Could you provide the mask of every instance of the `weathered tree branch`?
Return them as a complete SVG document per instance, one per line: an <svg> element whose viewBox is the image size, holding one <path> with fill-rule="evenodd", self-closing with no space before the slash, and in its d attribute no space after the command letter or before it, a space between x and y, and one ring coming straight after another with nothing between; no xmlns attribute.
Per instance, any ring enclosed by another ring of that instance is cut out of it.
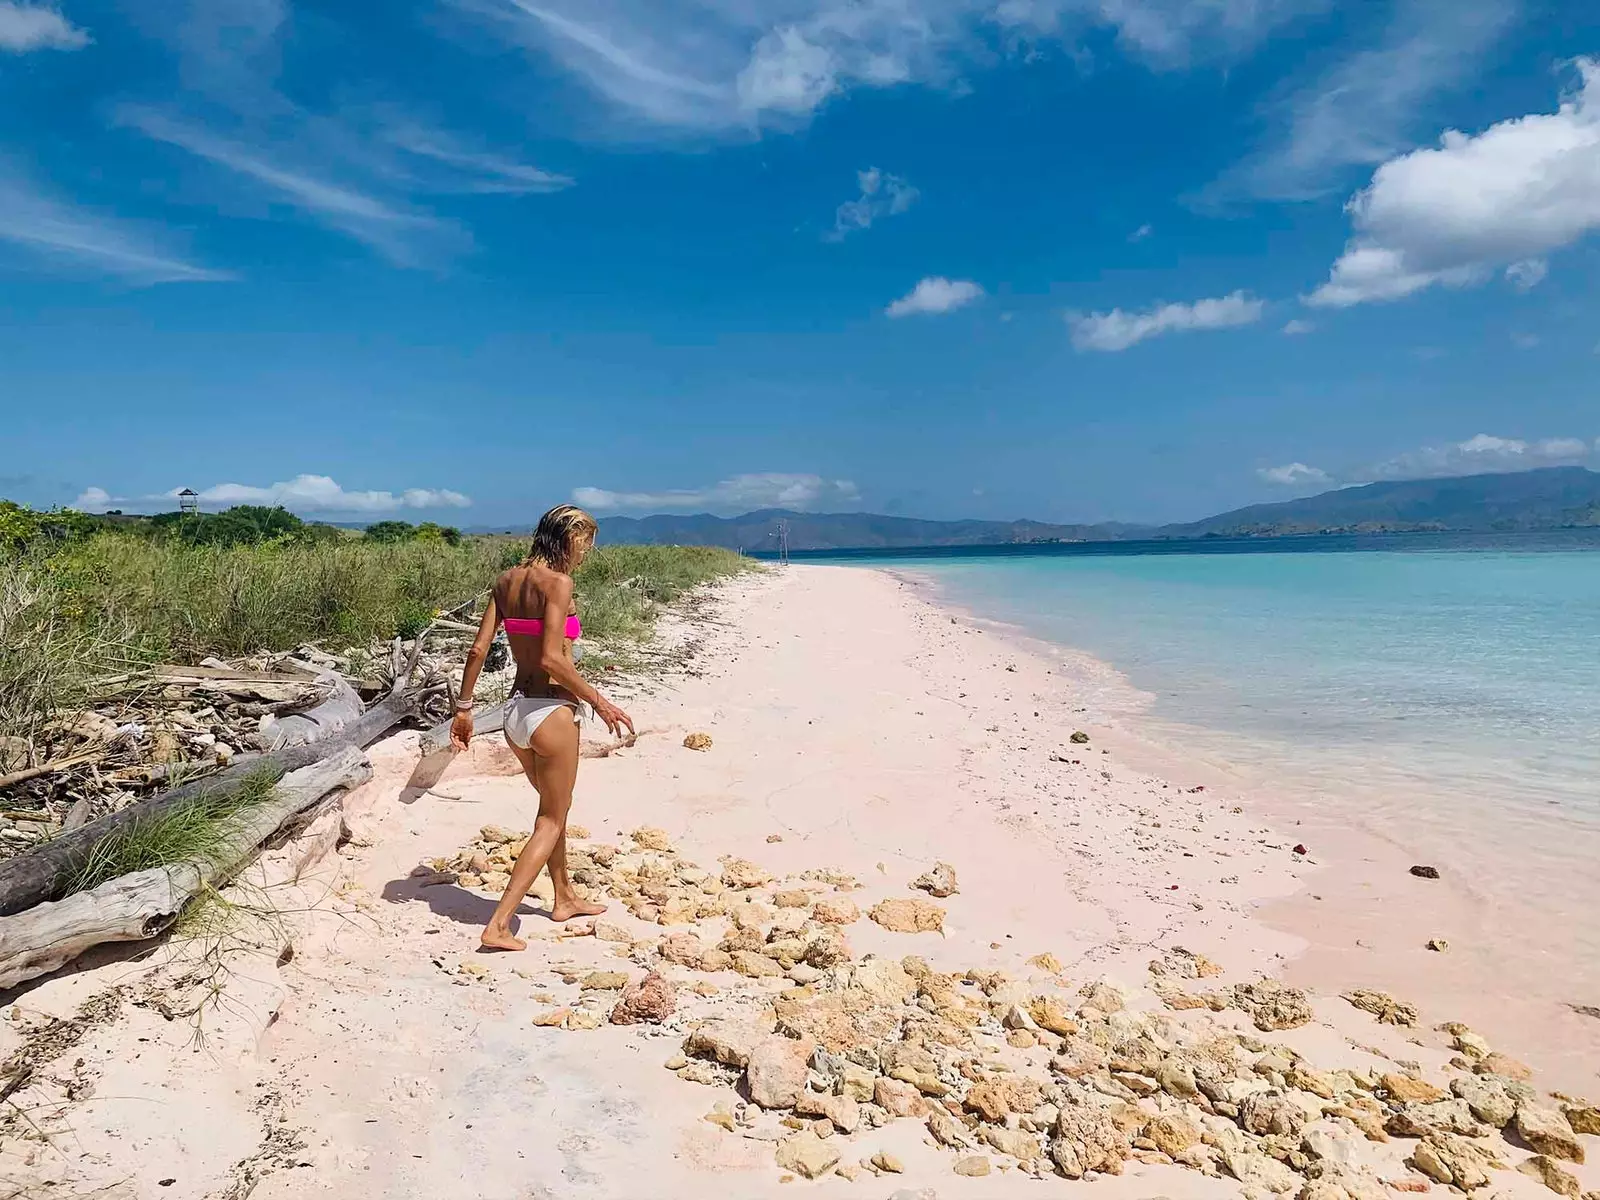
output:
<svg viewBox="0 0 1600 1200"><path fill-rule="evenodd" d="M0 917L0 988L6 988L58 969L95 945L109 942L142 940L162 934L201 887L231 878L286 821L318 803L331 792L354 787L372 777L365 753L347 743L323 760L285 775L268 800L237 815L220 848L202 861L182 863L135 872L61 900L40 903L19 914Z"/></svg>

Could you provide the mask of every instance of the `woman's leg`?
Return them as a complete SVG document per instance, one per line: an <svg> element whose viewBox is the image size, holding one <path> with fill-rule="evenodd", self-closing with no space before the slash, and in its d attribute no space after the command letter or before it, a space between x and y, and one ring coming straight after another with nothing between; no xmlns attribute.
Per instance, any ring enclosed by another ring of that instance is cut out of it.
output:
<svg viewBox="0 0 1600 1200"><path fill-rule="evenodd" d="M564 708L550 714L534 733L531 746L526 749L511 745L541 800L534 829L515 863L508 886L480 937L483 945L496 949L524 950L527 943L510 932L510 921L533 883L562 841L578 764L578 729L571 711Z"/></svg>
<svg viewBox="0 0 1600 1200"><path fill-rule="evenodd" d="M567 867L566 850L567 840L565 819L548 861L548 867L554 891L551 913L552 920L559 923L581 916L600 915L606 911L606 905L586 901L579 897L571 882ZM537 759L535 763L535 775L541 795L549 788L556 790L563 789L570 797L575 781L577 760L574 756L570 770L564 777L547 784L543 782L548 774L556 774L566 770L564 766L549 759Z"/></svg>

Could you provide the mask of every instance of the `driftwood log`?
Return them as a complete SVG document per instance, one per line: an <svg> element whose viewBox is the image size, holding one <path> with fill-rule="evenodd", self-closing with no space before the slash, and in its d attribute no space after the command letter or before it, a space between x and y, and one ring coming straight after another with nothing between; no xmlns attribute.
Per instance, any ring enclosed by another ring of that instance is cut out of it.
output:
<svg viewBox="0 0 1600 1200"><path fill-rule="evenodd" d="M364 710L361 698L352 686L337 672L322 672L317 678L331 690L328 698L307 711L279 717L264 716L258 742L262 749L270 752L294 746L325 740L359 718Z"/></svg>
<svg viewBox="0 0 1600 1200"><path fill-rule="evenodd" d="M57 837L28 853L0 862L0 916L11 916L44 902L59 900L66 894L73 876L83 868L96 842L193 798L203 791L226 793L235 789L257 770L268 769L281 776L320 761L345 746L366 747L414 712L425 693L396 691L328 738L253 757L241 756L224 770L170 790Z"/></svg>
<svg viewBox="0 0 1600 1200"><path fill-rule="evenodd" d="M362 751L346 743L327 758L284 775L268 800L241 813L216 852L204 860L139 871L54 902L41 903L21 913L0 917L0 988L7 988L60 968L97 944L146 940L167 930L187 903L203 886L231 878L285 822L318 803L331 792L360 785L372 776L371 767Z"/></svg>
<svg viewBox="0 0 1600 1200"><path fill-rule="evenodd" d="M502 703L474 710L474 736L499 732L503 729L506 704ZM448 720L429 729L419 740L419 749L423 757L445 750L450 747L450 728L452 721Z"/></svg>

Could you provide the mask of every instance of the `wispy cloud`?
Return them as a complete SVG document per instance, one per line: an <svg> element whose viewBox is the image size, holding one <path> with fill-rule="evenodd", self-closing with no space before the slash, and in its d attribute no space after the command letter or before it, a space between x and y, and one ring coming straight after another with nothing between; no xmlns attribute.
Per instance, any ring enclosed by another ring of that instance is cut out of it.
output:
<svg viewBox="0 0 1600 1200"><path fill-rule="evenodd" d="M1236 291L1226 296L1199 300L1192 303L1161 304L1149 310L1129 312L1117 307L1108 312L1069 315L1074 346L1080 350L1115 352L1122 351L1150 338L1176 332L1230 328L1251 324L1262 319L1265 303L1243 291Z"/></svg>
<svg viewBox="0 0 1600 1200"><path fill-rule="evenodd" d="M425 237L456 250L470 245L470 236L459 226L426 213L408 210L356 188L269 160L251 148L153 110L129 106L121 111L122 120L152 138L175 146L260 185L279 198L323 224L362 241L399 266L420 266L429 259L419 239Z"/></svg>
<svg viewBox="0 0 1600 1200"><path fill-rule="evenodd" d="M968 280L953 280L943 277L925 277L906 295L892 302L885 311L890 318L898 318L913 315L945 314L972 303L984 296L984 289L976 283Z"/></svg>
<svg viewBox="0 0 1600 1200"><path fill-rule="evenodd" d="M1297 318L1287 321L1282 329L1282 333L1289 336L1298 336L1307 334L1315 330L1315 325L1309 321Z"/></svg>
<svg viewBox="0 0 1600 1200"><path fill-rule="evenodd" d="M23 53L44 49L75 50L88 46L90 40L88 34L68 21L56 8L44 5L15 3L11 0L0 0L0 51Z"/></svg>
<svg viewBox="0 0 1600 1200"><path fill-rule="evenodd" d="M830 480L814 474L744 473L704 487L650 491L618 491L583 486L572 492L573 503L598 511L701 510L716 512L740 512L771 507L807 510L830 507L859 500L858 488L849 480Z"/></svg>
<svg viewBox="0 0 1600 1200"><path fill-rule="evenodd" d="M1284 486L1344 486L1381 481L1455 477L1479 474L1506 473L1543 467L1585 465L1600 456L1600 439L1591 442L1575 437L1550 437L1539 439L1512 438L1481 433L1462 441L1421 447L1378 462L1360 465L1340 472L1331 472L1299 462L1257 470L1257 475L1265 481Z"/></svg>
<svg viewBox="0 0 1600 1200"><path fill-rule="evenodd" d="M836 211L834 228L823 236L830 241L841 241L851 233L869 229L879 218L905 213L919 197L918 190L902 178L873 167L857 173L859 197L840 204Z"/></svg>
<svg viewBox="0 0 1600 1200"><path fill-rule="evenodd" d="M854 88L955 84L966 64L992 58L996 41L1019 48L1048 40L1071 46L1092 28L1112 28L1126 53L1164 69L1184 65L1198 55L1242 53L1284 22L1324 6L1322 0L994 0L452 0L510 40L556 63L608 103L614 117L641 127L670 131L751 133L766 125L802 123L830 99Z"/></svg>
<svg viewBox="0 0 1600 1200"><path fill-rule="evenodd" d="M404 121L383 129L382 138L401 150L449 169L447 176L433 184L436 189L491 194L533 194L559 191L572 186L576 180L569 176L545 170L504 155L469 146L454 134L409 121Z"/></svg>
<svg viewBox="0 0 1600 1200"><path fill-rule="evenodd" d="M54 198L0 163L0 241L17 246L38 262L53 268L111 275L134 284L222 281L234 276L196 264L163 245L156 235L137 225L99 215Z"/></svg>
<svg viewBox="0 0 1600 1200"><path fill-rule="evenodd" d="M1539 271L1532 264L1600 226L1600 59L1580 59L1575 63L1581 84L1555 111L1504 120L1475 136L1447 130L1437 148L1418 150L1384 162L1368 186L1347 204L1354 232L1326 282L1306 298L1309 304L1333 307L1399 299L1434 286L1463 287L1486 282L1498 268L1507 267L1512 282L1537 282Z"/></svg>
<svg viewBox="0 0 1600 1200"><path fill-rule="evenodd" d="M397 492L385 490L347 490L328 476L302 474L292 479L262 486L233 483L216 484L197 492L201 505L220 508L243 505L281 506L297 513L341 513L360 514L470 507L470 497L449 489L410 488ZM153 502L175 503L180 489L139 497L117 497L98 486L85 489L72 506L86 512L102 512L112 507Z"/></svg>
<svg viewBox="0 0 1600 1200"><path fill-rule="evenodd" d="M1356 50L1310 82L1297 78L1267 105L1262 117L1270 128L1265 143L1200 195L1204 203L1242 197L1281 200L1306 200L1339 191L1348 168L1377 164L1409 146L1428 102L1443 92L1471 81L1479 64L1518 15L1519 0L1464 0L1444 5L1431 0L1397 0L1392 17L1375 45Z"/></svg>
<svg viewBox="0 0 1600 1200"><path fill-rule="evenodd" d="M1146 223L1141 225L1130 234L1127 240L1131 243L1136 243L1144 240L1153 234L1153 225Z"/></svg>
<svg viewBox="0 0 1600 1200"><path fill-rule="evenodd" d="M1304 487L1332 484L1333 480L1329 474L1321 469L1297 461L1288 464L1257 469L1257 474L1263 481L1281 486Z"/></svg>

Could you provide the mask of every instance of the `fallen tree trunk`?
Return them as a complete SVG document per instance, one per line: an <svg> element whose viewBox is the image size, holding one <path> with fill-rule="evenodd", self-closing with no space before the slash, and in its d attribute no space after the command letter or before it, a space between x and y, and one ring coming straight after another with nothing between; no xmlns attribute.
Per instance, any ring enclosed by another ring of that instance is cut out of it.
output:
<svg viewBox="0 0 1600 1200"><path fill-rule="evenodd" d="M232 792L257 770L268 769L279 775L299 770L332 755L343 746L366 747L415 710L419 693L393 693L328 739L290 747L265 755L238 758L227 769L175 788L59 836L28 853L0 862L0 917L9 916L65 895L74 876L81 870L95 846L104 837L116 835L137 822L155 817L203 792Z"/></svg>
<svg viewBox="0 0 1600 1200"><path fill-rule="evenodd" d="M231 878L286 821L318 803L331 792L360 785L372 776L365 753L348 743L324 759L283 776L268 799L234 817L219 849L203 861L181 863L134 872L59 901L40 903L21 913L0 917L0 988L7 988L60 968L94 946L109 942L146 940L167 930L184 907L202 887Z"/></svg>
<svg viewBox="0 0 1600 1200"><path fill-rule="evenodd" d="M474 711L474 736L498 732L503 729L506 704L504 702ZM447 721L430 728L419 740L419 748L423 757L442 751L450 746L450 733L451 721Z"/></svg>
<svg viewBox="0 0 1600 1200"><path fill-rule="evenodd" d="M257 744L268 752L323 740L338 732L359 718L363 710L361 698L342 675L326 671L318 678L332 689L330 697L309 710L281 717L263 716Z"/></svg>

